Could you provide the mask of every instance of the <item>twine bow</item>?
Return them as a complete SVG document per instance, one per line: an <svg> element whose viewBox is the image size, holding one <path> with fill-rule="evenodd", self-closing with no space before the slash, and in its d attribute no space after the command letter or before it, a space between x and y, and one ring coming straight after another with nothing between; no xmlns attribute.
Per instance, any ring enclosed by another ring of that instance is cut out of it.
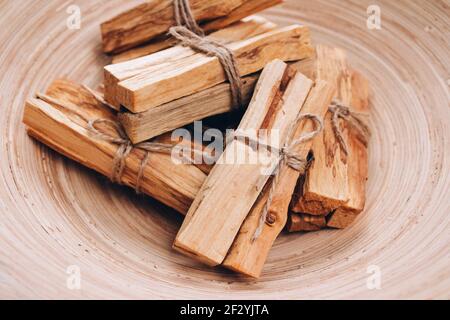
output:
<svg viewBox="0 0 450 320"><path fill-rule="evenodd" d="M289 143L286 143L284 147L279 150L279 157L278 162L272 173L274 176L271 182L271 185L267 200L263 208L258 225L252 237L252 241L255 241L261 234L268 217L269 210L272 203L276 188L279 182L280 170L282 166L286 165L302 174L304 174L307 169L308 161L297 154L296 149L304 143L311 140L319 134L323 129L323 122L317 115L311 114L301 114L296 119L290 129L288 137L292 137L293 132L303 120L312 120L314 123L314 130L304 134Z"/></svg>
<svg viewBox="0 0 450 320"><path fill-rule="evenodd" d="M348 155L348 149L347 144L344 139L342 131L339 125L339 118L347 122L352 128L356 130L357 136L360 141L367 147L368 143L371 133L369 128L367 124L362 119L362 115L351 111L349 107L345 105L340 101L335 98L330 105L329 110L332 114L332 118L331 120L333 131L345 155Z"/></svg>

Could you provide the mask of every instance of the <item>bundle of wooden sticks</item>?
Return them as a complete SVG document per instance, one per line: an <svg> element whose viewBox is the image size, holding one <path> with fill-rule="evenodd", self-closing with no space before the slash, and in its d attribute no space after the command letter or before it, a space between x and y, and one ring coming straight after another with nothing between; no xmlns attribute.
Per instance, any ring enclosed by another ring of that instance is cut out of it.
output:
<svg viewBox="0 0 450 320"><path fill-rule="evenodd" d="M308 27L300 25L279 26L253 14L282 2L282 0L150 0L102 24L101 29L104 52L112 55L113 64L104 67L104 83L94 90L64 79L54 81L44 94L38 94L26 102L23 121L26 125L28 134L62 154L120 183L133 188L158 200L186 216L172 247L211 266L221 265L251 277L259 277L268 254L276 238L284 228L288 231L315 231L326 228L345 228L352 223L365 206L365 188L368 172L368 145L369 131L366 124L369 102L368 83L363 76L349 66L344 50L322 45L312 46ZM218 131L233 128L233 136L225 141L226 147L220 153L198 140L173 139L173 131L183 127L189 132L192 123L201 120ZM262 140L261 130L277 132L277 147ZM254 163L226 161L237 154L261 160ZM214 158L213 162L192 161L197 154ZM183 161L174 161L174 154L178 154L183 153ZM257 135L247 135L252 129Z"/></svg>

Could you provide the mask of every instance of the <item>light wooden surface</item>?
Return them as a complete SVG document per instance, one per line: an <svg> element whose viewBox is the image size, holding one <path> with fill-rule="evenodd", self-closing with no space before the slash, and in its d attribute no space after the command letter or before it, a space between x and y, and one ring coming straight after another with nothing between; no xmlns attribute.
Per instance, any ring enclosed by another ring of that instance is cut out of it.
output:
<svg viewBox="0 0 450 320"><path fill-rule="evenodd" d="M66 159L29 138L21 122L24 101L31 93L44 90L52 80L63 76L93 86L100 82L102 70L108 59L101 55L99 23L139 1L80 1L83 17L81 30L67 30L66 25L66 1L24 1L2 0L0 6L2 16L0 32L1 58L0 98L2 110L0 114L0 298L235 298L450 298L449 210L450 168L449 90L450 80L448 1L424 1L420 0L378 1L382 15L382 30L368 30L366 26L366 8L374 1L364 0L291 0L279 8L268 11L265 15L280 24L303 23L310 26L314 41L342 47L348 50L351 64L369 79L372 90L371 125L373 129L370 152L367 208L348 229L323 231L304 235L284 233L276 242L259 281L250 280L221 268L211 269L172 250L171 245L182 218L148 198L135 196L132 191L112 185L100 176ZM80 266L82 290L69 290L66 286L67 268L72 265ZM368 266L379 265L381 272L381 290L369 290L366 285Z"/></svg>

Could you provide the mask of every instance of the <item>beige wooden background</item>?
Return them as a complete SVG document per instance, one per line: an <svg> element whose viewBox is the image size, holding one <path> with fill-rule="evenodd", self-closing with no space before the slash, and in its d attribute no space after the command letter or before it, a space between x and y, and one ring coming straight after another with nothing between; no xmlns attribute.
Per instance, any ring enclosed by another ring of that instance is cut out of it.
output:
<svg viewBox="0 0 450 320"><path fill-rule="evenodd" d="M291 0L282 6L265 13L280 24L303 23L311 27L315 42L340 46L348 50L352 64L368 77L372 86L372 125L374 134L371 145L367 211L349 228L342 231L327 231L302 235L282 235L272 251L260 281L249 280L222 269L210 269L171 250L171 243L182 220L175 213L150 199L136 196L132 191L111 184L105 179L28 138L21 122L24 100L36 91L42 91L56 77L65 77L90 85L97 85L101 79L101 67L108 61L101 53L99 23L137 2L116 0L38 1L0 0L0 298L286 298L293 299L326 298L450 298L450 111L449 104L450 72L450 2L442 0L377 0ZM81 30L68 30L66 8L75 2L82 8ZM382 30L368 30L366 8L374 2L381 8ZM81 290L70 290L66 283L68 266L79 266L81 274ZM369 290L366 284L371 266L379 267L381 272L381 290Z"/></svg>

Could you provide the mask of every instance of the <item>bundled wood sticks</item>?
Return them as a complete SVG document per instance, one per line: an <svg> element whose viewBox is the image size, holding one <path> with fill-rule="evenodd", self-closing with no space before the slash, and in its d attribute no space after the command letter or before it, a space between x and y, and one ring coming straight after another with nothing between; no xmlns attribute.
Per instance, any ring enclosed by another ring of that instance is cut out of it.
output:
<svg viewBox="0 0 450 320"><path fill-rule="evenodd" d="M104 52L109 53L120 52L137 46L147 42L159 36L163 38L155 41L166 41L165 35L171 26L176 24L176 6L180 5L183 1L177 0L150 0L145 3L119 15L101 24L101 30ZM192 9L192 13L196 21L200 22L203 29L207 32L218 30L251 15L282 2L281 0L191 0L190 5ZM166 45L160 45L158 51L174 44L169 41Z"/></svg>
<svg viewBox="0 0 450 320"><path fill-rule="evenodd" d="M308 27L296 24L282 27L252 14L282 2L281 0L150 0L101 24L104 53L113 54L113 63L104 67L104 80L97 91L65 79L53 81L45 93L39 93L26 101L23 118L28 134L58 152L110 178L113 183L119 183L156 199L186 216L173 240L173 248L182 254L211 266L221 265L238 273L258 279L264 272L264 265L275 241L282 231L318 231L325 228L341 229L349 226L364 209L368 174L368 147L370 132L367 122L369 111L369 92L367 79L349 66L344 50L320 45L313 47ZM205 129L202 122L205 118L214 125Z"/></svg>
<svg viewBox="0 0 450 320"><path fill-rule="evenodd" d="M335 84L338 88L335 100L325 118L325 126L320 138L316 140L312 148L314 159L304 181L300 182L292 202L292 211L298 214L292 214L289 223L289 230L296 231L311 229L310 223L315 219L320 218L320 222L311 223L324 228L322 219L326 218L326 226L336 228L343 228L349 225L364 208L365 202L365 186L368 175L368 165L367 146L369 134L366 124L360 122L366 120L368 113L368 101L369 97L367 80L358 73L349 68L344 50L322 46L317 47L317 78L326 80ZM357 114L357 123L353 120L349 121L346 117L351 117ZM342 137L340 142L336 133ZM348 111L345 106L351 106Z"/></svg>

